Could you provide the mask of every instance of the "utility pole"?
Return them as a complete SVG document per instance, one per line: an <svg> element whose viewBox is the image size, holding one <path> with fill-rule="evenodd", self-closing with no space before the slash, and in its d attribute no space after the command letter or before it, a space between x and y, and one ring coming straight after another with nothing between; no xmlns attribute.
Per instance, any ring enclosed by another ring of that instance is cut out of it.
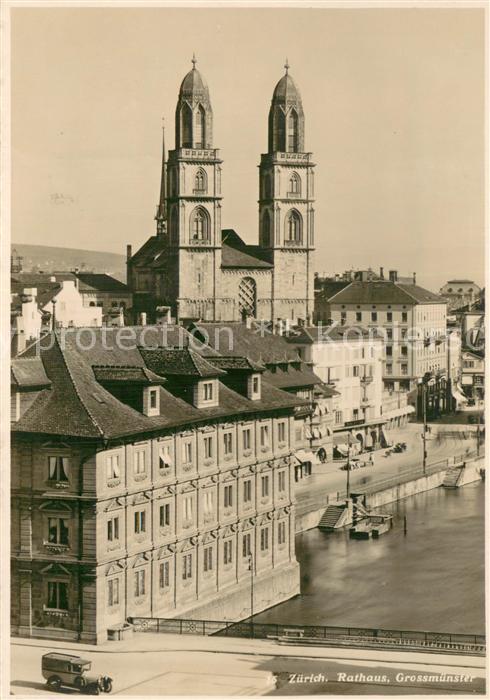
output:
<svg viewBox="0 0 490 700"><path fill-rule="evenodd" d="M427 420L426 409L426 396L427 386L425 380L422 385L423 411L423 472L425 476L426 470L427 453L426 444Z"/></svg>
<svg viewBox="0 0 490 700"><path fill-rule="evenodd" d="M481 413L482 412L478 411L477 434L477 457L481 456L480 455L480 435L481 417Z"/></svg>
<svg viewBox="0 0 490 700"><path fill-rule="evenodd" d="M348 445L347 462L346 467L347 477L346 492L347 500L349 499L350 495L350 435L348 435Z"/></svg>

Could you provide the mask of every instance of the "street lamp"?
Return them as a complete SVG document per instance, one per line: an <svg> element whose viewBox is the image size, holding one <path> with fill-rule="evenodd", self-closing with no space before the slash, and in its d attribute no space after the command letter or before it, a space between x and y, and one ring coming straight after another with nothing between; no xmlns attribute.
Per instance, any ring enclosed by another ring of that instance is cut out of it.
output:
<svg viewBox="0 0 490 700"><path fill-rule="evenodd" d="M427 455L426 440L427 426L426 403L426 398L427 386L429 382L433 377L433 372L426 372L422 379L422 391L423 413L423 432L422 436L423 442L423 472L425 476L426 471Z"/></svg>
<svg viewBox="0 0 490 700"><path fill-rule="evenodd" d="M253 582L253 557L250 551L248 562L251 576L250 585L251 596L250 603L250 618L251 638L255 637L254 636L253 618L254 612L254 605Z"/></svg>
<svg viewBox="0 0 490 700"><path fill-rule="evenodd" d="M347 501L349 500L350 494L350 435L348 435L348 444L347 459L346 468L347 478L346 491Z"/></svg>

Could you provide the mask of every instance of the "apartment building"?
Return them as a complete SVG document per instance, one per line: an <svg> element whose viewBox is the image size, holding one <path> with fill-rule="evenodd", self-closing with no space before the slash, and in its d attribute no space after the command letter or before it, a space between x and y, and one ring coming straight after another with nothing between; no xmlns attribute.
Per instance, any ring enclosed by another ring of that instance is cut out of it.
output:
<svg viewBox="0 0 490 700"><path fill-rule="evenodd" d="M134 616L243 620L250 614L250 575L254 581L254 609L255 613L299 593L299 570L294 551L294 520L295 410L308 406L308 402L268 383L263 367L246 356L223 356L208 348L195 349L196 343L182 327L137 327L57 331L45 336L12 363L12 459L11 572L12 632L17 635L100 643Z"/></svg>
<svg viewBox="0 0 490 700"><path fill-rule="evenodd" d="M386 390L413 390L427 371L444 376L447 367L446 326L446 302L439 296L418 286L414 280L399 282L396 271L390 271L390 279L370 279L353 281L332 295L320 291L315 300L317 322L338 324L342 326L360 325L381 330L385 338L385 349L383 361L383 379Z"/></svg>

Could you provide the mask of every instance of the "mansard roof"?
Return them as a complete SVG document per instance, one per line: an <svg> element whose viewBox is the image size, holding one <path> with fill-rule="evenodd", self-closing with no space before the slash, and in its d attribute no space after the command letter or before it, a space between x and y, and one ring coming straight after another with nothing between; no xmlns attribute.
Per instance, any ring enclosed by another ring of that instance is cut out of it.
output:
<svg viewBox="0 0 490 700"><path fill-rule="evenodd" d="M20 388L26 388L45 387L50 386L51 382L46 373L42 362L39 356L27 359L16 359L11 361L11 383Z"/></svg>
<svg viewBox="0 0 490 700"><path fill-rule="evenodd" d="M180 326L144 326L142 327L77 329L52 332L41 338L20 356L24 362L39 355L46 375L51 383L51 389L42 389L36 399L19 420L11 425L15 433L33 433L92 439L92 440L130 437L143 434L150 434L217 419L278 410L292 410L297 406L308 406L307 402L278 389L264 380L261 399L252 401L219 382L219 406L199 410L163 386L159 386L161 415L147 416L121 401L96 379L93 367L117 365L128 371L150 375L154 370L147 363L148 354L161 346L188 348L192 342L191 353L198 355L199 359L192 356L192 362L202 373L206 357L217 356L216 350L202 345ZM214 374L227 374L211 365ZM158 366L159 374L165 375L165 368ZM144 345L147 349L146 354L141 351Z"/></svg>
<svg viewBox="0 0 490 700"><path fill-rule="evenodd" d="M158 374L164 374L168 376L211 377L224 376L226 372L218 368L196 352L189 348L153 348L149 349L141 347L140 352L147 366Z"/></svg>

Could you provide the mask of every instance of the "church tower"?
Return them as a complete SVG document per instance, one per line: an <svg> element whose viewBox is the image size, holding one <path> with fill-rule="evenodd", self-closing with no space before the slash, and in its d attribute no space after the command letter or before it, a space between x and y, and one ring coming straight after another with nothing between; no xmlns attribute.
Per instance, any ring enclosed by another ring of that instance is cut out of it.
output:
<svg viewBox="0 0 490 700"><path fill-rule="evenodd" d="M289 72L289 66L286 60L285 73L275 87L269 113L268 136L268 153L262 154L259 169L259 244L273 265L272 302L272 320L285 319L295 322L299 319L312 320L314 298L313 285L314 217L313 201L314 191L314 166L311 153L307 153L304 148L305 122L301 96Z"/></svg>
<svg viewBox="0 0 490 700"><path fill-rule="evenodd" d="M173 311L180 318L200 318L204 320L215 320L217 316L221 259L221 162L218 150L213 148L213 116L208 86L192 59L193 66L181 83L175 116L175 149L169 152L166 167L167 184L166 188L167 246L166 297L173 302Z"/></svg>

